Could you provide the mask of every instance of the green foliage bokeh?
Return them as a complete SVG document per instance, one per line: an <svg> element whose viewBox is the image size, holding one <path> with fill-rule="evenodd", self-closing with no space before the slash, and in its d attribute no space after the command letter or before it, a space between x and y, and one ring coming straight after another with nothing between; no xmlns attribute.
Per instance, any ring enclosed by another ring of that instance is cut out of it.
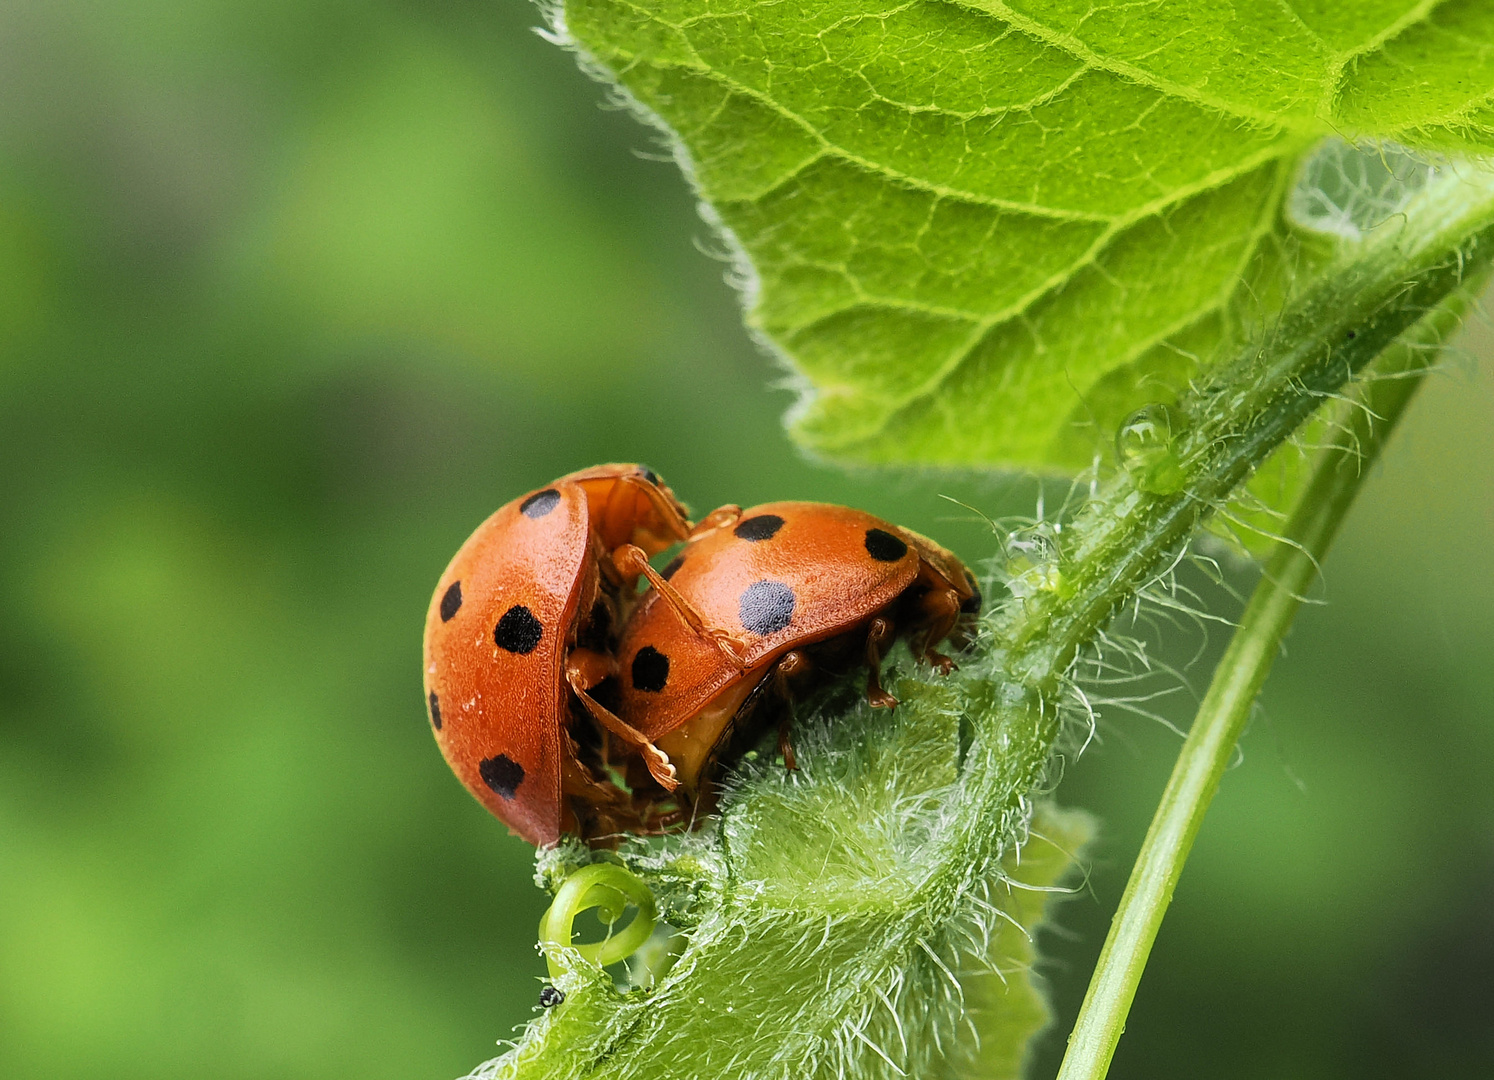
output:
<svg viewBox="0 0 1494 1080"><path fill-rule="evenodd" d="M994 553L990 535L937 491L999 514L1032 512L1031 484L837 474L797 459L782 433L773 372L746 342L711 239L673 166L646 160L654 142L529 28L539 17L523 3L198 3L10 4L0 15L6 77L0 88L0 1076L22 1078L455 1077L484 1057L531 1009L543 966L532 945L544 897L530 885L530 854L459 789L432 746L420 704L419 625L435 575L470 528L499 503L564 471L605 459L645 459L698 508L790 497L850 501L936 536L974 561ZM1490 1058L1494 795L1483 774L1493 752L1494 382L1455 370L1429 388L1328 564L1330 607L1306 613L1200 842L1117 1058L1114 1076L1475 1076ZM1102 817L1093 890L1061 911L1078 940L1049 942L1062 1028L1072 1013L1177 740L1159 726L1117 713L1060 793Z"/></svg>

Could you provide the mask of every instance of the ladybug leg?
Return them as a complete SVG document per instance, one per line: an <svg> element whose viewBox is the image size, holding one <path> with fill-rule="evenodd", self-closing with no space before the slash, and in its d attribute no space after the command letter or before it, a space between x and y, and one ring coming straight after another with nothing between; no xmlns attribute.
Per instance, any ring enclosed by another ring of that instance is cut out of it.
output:
<svg viewBox="0 0 1494 1080"><path fill-rule="evenodd" d="M894 708L899 701L881 686L880 669L885 648L893 641L895 634L894 624L887 618L879 616L871 620L866 638L866 659L868 666L867 699L872 708Z"/></svg>
<svg viewBox="0 0 1494 1080"><path fill-rule="evenodd" d="M741 506L734 504L727 504L711 512L690 530L689 539L694 540L708 533L723 528L734 526L740 518L742 511Z"/></svg>
<svg viewBox="0 0 1494 1080"><path fill-rule="evenodd" d="M572 646L566 657L566 669L567 679L573 689L589 691L613 673L613 663L606 655L588 648Z"/></svg>
<svg viewBox="0 0 1494 1080"><path fill-rule="evenodd" d="M647 578L651 585L697 635L710 641L733 668L740 672L746 669L745 661L738 654L738 649L745 649L745 642L725 630L707 626L692 604L687 600L649 564L647 557L641 548L628 544L620 547L614 552L613 562L625 579L636 579L640 574Z"/></svg>
<svg viewBox="0 0 1494 1080"><path fill-rule="evenodd" d="M933 648L954 630L961 614L959 594L952 588L930 590L921 602L926 620L926 635L924 640L923 657L943 675L947 675L957 666L952 659Z"/></svg>
<svg viewBox="0 0 1494 1080"><path fill-rule="evenodd" d="M777 740L778 749L783 759L786 770L790 772L798 771L797 759L790 738L790 726L793 716L786 712L778 727Z"/></svg>
<svg viewBox="0 0 1494 1080"><path fill-rule="evenodd" d="M804 653L798 650L793 650L783 655L774 667L774 678L775 688L779 695L787 700L792 700L792 692L790 682L809 670L812 664Z"/></svg>
<svg viewBox="0 0 1494 1080"><path fill-rule="evenodd" d="M577 649L566 660L566 680L588 712L605 728L631 746L638 748L653 778L669 793L679 787L675 769L668 757L640 732L633 728L592 698L588 692L585 661L575 659L575 654L587 651Z"/></svg>
<svg viewBox="0 0 1494 1080"><path fill-rule="evenodd" d="M774 667L774 682L777 693L788 701L789 705L778 727L778 749L783 758L786 769L790 771L798 771L797 759L790 739L789 729L793 719L790 681L809 669L812 664L802 652L796 650L786 653Z"/></svg>
<svg viewBox="0 0 1494 1080"><path fill-rule="evenodd" d="M635 582L640 575L644 576L653 584L655 577L649 573L653 567L649 564L647 553L634 544L623 544L613 551L611 560L614 568L621 577L624 583ZM658 580L663 580L660 574ZM661 590L661 594L668 595Z"/></svg>
<svg viewBox="0 0 1494 1080"><path fill-rule="evenodd" d="M663 801L646 796L635 795L633 811L638 823L634 831L649 835L660 835L677 830L683 825L687 830L696 826L694 804L684 790L680 789L669 798Z"/></svg>

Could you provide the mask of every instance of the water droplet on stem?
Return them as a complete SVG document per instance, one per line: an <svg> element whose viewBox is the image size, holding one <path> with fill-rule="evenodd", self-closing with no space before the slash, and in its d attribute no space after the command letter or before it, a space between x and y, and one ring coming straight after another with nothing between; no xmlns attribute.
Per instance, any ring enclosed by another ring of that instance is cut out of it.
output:
<svg viewBox="0 0 1494 1080"><path fill-rule="evenodd" d="M1166 495L1182 490L1187 478L1175 449L1176 441L1183 428L1183 416L1176 408L1158 403L1153 403L1135 411L1123 422L1116 434L1116 452L1121 465L1128 472L1139 489L1150 493Z"/></svg>

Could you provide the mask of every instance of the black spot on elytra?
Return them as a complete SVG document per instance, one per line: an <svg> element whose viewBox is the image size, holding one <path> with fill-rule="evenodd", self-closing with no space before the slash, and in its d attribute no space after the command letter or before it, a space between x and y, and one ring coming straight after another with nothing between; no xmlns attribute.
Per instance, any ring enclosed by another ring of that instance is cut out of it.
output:
<svg viewBox="0 0 1494 1080"><path fill-rule="evenodd" d="M430 721L434 729L438 731L442 728L442 720L437 693L433 691L428 694L428 700Z"/></svg>
<svg viewBox="0 0 1494 1080"><path fill-rule="evenodd" d="M745 540L756 542L771 539L784 524L784 518L773 514L762 514L741 520L733 529L734 535Z"/></svg>
<svg viewBox="0 0 1494 1080"><path fill-rule="evenodd" d="M479 763L479 772L486 785L497 794L506 799L513 799L518 788L525 776L525 771L521 765L502 753L495 757L484 759Z"/></svg>
<svg viewBox="0 0 1494 1080"><path fill-rule="evenodd" d="M660 485L660 478L653 470L645 466L639 466L639 470L642 477L650 484L656 486Z"/></svg>
<svg viewBox="0 0 1494 1080"><path fill-rule="evenodd" d="M782 630L790 624L796 601L794 593L790 587L778 581L764 580L750 585L741 595L739 602L739 616L743 627L756 634L766 636Z"/></svg>
<svg viewBox="0 0 1494 1080"><path fill-rule="evenodd" d="M678 571L683 564L684 560L684 555L678 555L667 564L661 572L661 577L668 581Z"/></svg>
<svg viewBox="0 0 1494 1080"><path fill-rule="evenodd" d="M652 646L644 646L635 656L631 665L631 679L635 689L648 692L658 692L663 690L667 682L670 663L668 657Z"/></svg>
<svg viewBox="0 0 1494 1080"><path fill-rule="evenodd" d="M515 605L506 611L495 627L494 640L499 647L516 654L528 654L536 648L543 636L543 626L528 608L522 605Z"/></svg>
<svg viewBox="0 0 1494 1080"><path fill-rule="evenodd" d="M439 608L440 615L443 622L447 622L456 615L462 604L462 595L459 580L451 584L442 596Z"/></svg>
<svg viewBox="0 0 1494 1080"><path fill-rule="evenodd" d="M539 1003L540 1007L548 1009L562 1004L566 999L565 993L554 986L547 985L541 988L539 996Z"/></svg>
<svg viewBox="0 0 1494 1080"><path fill-rule="evenodd" d="M903 558L908 550L907 544L900 538L880 528L867 529L864 542L867 551L875 560L885 562L895 562Z"/></svg>
<svg viewBox="0 0 1494 1080"><path fill-rule="evenodd" d="M520 510L525 516L536 519L545 516L553 510L560 500L560 493L554 489L544 489L529 496L521 503Z"/></svg>

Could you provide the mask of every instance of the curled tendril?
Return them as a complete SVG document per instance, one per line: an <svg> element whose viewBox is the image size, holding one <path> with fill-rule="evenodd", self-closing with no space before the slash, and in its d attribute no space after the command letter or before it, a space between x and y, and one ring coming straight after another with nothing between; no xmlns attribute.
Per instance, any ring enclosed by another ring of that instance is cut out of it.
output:
<svg viewBox="0 0 1494 1080"><path fill-rule="evenodd" d="M657 909L652 892L643 881L621 866L606 862L586 866L570 875L561 886L539 925L539 938L552 979L560 978L564 970L557 961L560 948L572 948L584 959L601 967L619 962L640 948L651 936L657 922ZM572 943L573 925L577 915L591 908L597 909L598 918L609 927L607 936L600 942L576 945ZM611 929L622 917L627 906L636 907L636 914L626 927L614 934Z"/></svg>

